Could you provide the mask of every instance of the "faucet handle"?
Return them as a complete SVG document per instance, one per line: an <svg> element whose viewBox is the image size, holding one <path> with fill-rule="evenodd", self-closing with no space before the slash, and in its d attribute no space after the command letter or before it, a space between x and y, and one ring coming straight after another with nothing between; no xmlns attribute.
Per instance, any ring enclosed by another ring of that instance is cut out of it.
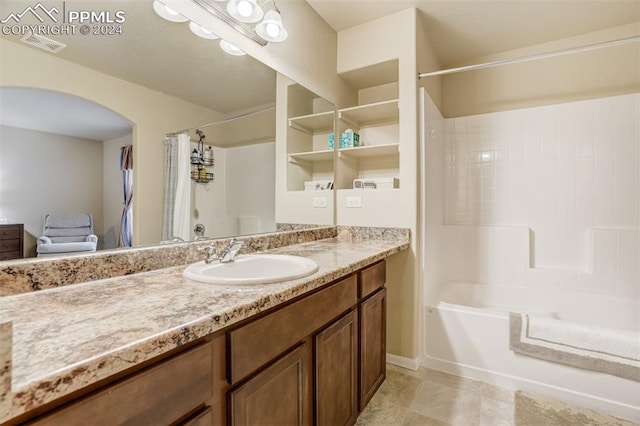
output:
<svg viewBox="0 0 640 426"><path fill-rule="evenodd" d="M216 245L214 242L211 243L203 247L198 248L199 251L203 251L207 252L207 257L205 261L208 264L212 263L217 260L219 260L219 257L217 252Z"/></svg>
<svg viewBox="0 0 640 426"><path fill-rule="evenodd" d="M238 240L235 238L233 238L229 243L229 247L232 247L239 246L239 248L241 248L246 247L246 243L244 241Z"/></svg>
<svg viewBox="0 0 640 426"><path fill-rule="evenodd" d="M206 251L210 254L212 254L216 252L216 248L215 243L212 243L205 246L201 247L198 248L199 251Z"/></svg>

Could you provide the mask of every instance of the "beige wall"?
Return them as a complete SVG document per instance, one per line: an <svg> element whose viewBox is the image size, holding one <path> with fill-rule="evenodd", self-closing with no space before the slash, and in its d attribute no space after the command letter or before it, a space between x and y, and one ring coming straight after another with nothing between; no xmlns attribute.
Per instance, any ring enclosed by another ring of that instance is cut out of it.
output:
<svg viewBox="0 0 640 426"><path fill-rule="evenodd" d="M133 123L134 164L134 245L159 243L162 235L163 177L163 138L166 133L212 121L222 117L220 113L81 66L6 40L0 39L2 58L0 65L0 86L30 87L54 90L78 96L100 104L120 114Z"/></svg>
<svg viewBox="0 0 640 426"><path fill-rule="evenodd" d="M418 326L419 276L417 227L417 87L416 36L418 15L415 9L407 9L395 14L339 32L338 37L338 72L342 73L393 60L398 60L399 93L400 189L393 194L393 201L381 196L374 208L347 209L338 191L337 212L337 224L344 225L394 226L409 228L412 236L411 249L389 259L387 275L388 282L387 352L414 360L418 355Z"/></svg>
<svg viewBox="0 0 640 426"><path fill-rule="evenodd" d="M442 68L436 56L431 40L427 37L426 28L427 25L425 15L419 12L417 23L417 53L416 51L419 72L435 71ZM419 79L419 86L424 87L435 104L441 109L442 107L442 77L433 77L426 79Z"/></svg>
<svg viewBox="0 0 640 426"><path fill-rule="evenodd" d="M445 117L455 117L520 108L632 93L640 91L640 43L633 43L627 45L535 61L449 75L442 77L442 112ZM548 52L640 35L640 22L583 35L475 59L467 64L472 64Z"/></svg>
<svg viewBox="0 0 640 426"><path fill-rule="evenodd" d="M263 47L241 35L202 9L194 3L181 0L166 0L165 4L192 20L209 29L263 63L322 97L337 105L345 105L354 102L355 93L336 73L337 34L313 9L305 0L278 0L278 6L289 35L288 39L282 43L271 43Z"/></svg>
<svg viewBox="0 0 640 426"><path fill-rule="evenodd" d="M25 230L25 255L32 258L36 253L36 239L41 236L44 216L49 213L92 213L94 220L94 230L102 244L103 216L103 142L0 125L0 168L4 177L0 186L0 217L8 218L12 222L23 223Z"/></svg>

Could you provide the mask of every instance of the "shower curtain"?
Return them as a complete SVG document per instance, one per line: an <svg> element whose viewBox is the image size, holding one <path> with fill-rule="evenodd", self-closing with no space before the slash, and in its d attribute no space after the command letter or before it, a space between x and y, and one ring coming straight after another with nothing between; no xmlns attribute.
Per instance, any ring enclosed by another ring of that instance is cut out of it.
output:
<svg viewBox="0 0 640 426"><path fill-rule="evenodd" d="M120 166L123 176L123 192L124 204L121 222L121 227L118 247L131 247L132 243L133 211L133 146L129 145L121 148L120 159Z"/></svg>
<svg viewBox="0 0 640 426"><path fill-rule="evenodd" d="M161 240L166 241L176 238L187 240L191 239L190 233L190 139L188 135L183 133L176 136L167 136L164 141L165 147L164 182L163 236Z"/></svg>

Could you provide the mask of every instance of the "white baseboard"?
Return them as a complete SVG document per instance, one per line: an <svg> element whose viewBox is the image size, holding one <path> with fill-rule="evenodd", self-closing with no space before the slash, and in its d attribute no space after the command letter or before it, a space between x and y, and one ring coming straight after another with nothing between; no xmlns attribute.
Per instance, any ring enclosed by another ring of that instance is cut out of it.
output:
<svg viewBox="0 0 640 426"><path fill-rule="evenodd" d="M412 359L391 354L387 353L386 358L387 363L415 371L419 368L420 364L421 364L419 358Z"/></svg>
<svg viewBox="0 0 640 426"><path fill-rule="evenodd" d="M618 417L636 422L640 422L640 407L629 405L587 394L577 392L567 389L523 378L473 366L427 356L423 356L419 362L423 367L448 373L454 375L480 381L501 387L528 392L534 394L544 395L579 406L586 407ZM387 358L388 362L394 363Z"/></svg>

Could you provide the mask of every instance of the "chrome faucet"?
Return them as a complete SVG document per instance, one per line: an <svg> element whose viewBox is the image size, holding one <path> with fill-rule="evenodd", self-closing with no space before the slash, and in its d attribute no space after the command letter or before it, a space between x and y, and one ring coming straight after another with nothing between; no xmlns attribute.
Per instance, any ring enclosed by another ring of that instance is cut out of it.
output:
<svg viewBox="0 0 640 426"><path fill-rule="evenodd" d="M200 250L207 251L208 255L205 261L206 264L219 263L226 263L234 261L239 252L243 248L247 245L242 241L237 240L233 238L226 247L224 247L218 255L216 248L216 244L214 243L200 249Z"/></svg>

